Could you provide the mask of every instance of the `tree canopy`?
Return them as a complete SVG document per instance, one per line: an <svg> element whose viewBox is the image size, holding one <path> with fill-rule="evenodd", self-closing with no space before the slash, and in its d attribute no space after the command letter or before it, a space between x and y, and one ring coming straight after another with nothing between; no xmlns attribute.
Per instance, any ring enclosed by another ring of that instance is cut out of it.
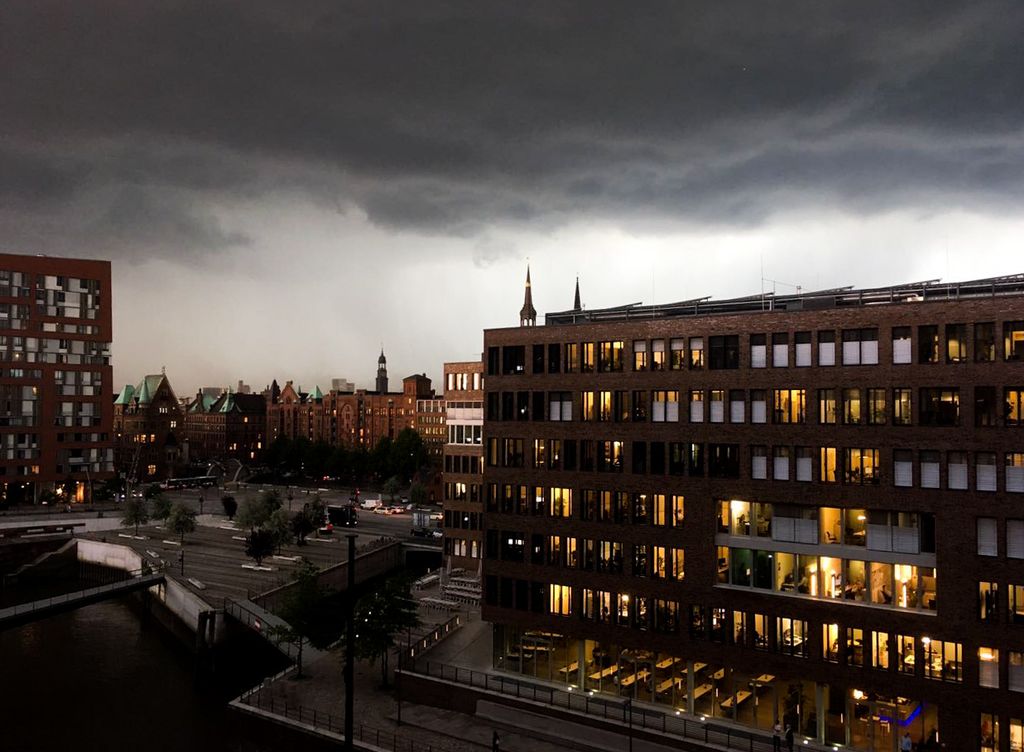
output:
<svg viewBox="0 0 1024 752"><path fill-rule="evenodd" d="M166 527L174 533L180 536L180 540L183 545L185 535L194 531L196 527L196 516L195 512L181 503L178 503L173 505L166 520Z"/></svg>

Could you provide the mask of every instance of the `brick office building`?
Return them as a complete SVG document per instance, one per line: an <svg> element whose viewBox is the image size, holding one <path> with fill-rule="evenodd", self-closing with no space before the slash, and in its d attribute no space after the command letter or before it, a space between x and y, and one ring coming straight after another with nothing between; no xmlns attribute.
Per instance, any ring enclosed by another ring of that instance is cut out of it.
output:
<svg viewBox="0 0 1024 752"><path fill-rule="evenodd" d="M205 390L200 390L189 403L185 411L185 435L188 441L190 461L209 462L234 459L246 464L257 462L264 448L266 437L267 399L262 395L237 392L226 389L216 396L212 396Z"/></svg>
<svg viewBox="0 0 1024 752"><path fill-rule="evenodd" d="M110 348L112 337L111 310L111 267L108 261L0 254L0 506L37 502L43 494L57 493L67 502L87 501L93 483L113 476L112 409L108 396L113 390Z"/></svg>
<svg viewBox="0 0 1024 752"><path fill-rule="evenodd" d="M444 446L443 467L444 553L454 567L460 567L470 571L478 570L481 558L483 505L482 492L483 450L482 436L483 424L483 364L479 361L445 363L443 368L445 383L445 412L447 428L447 441Z"/></svg>
<svg viewBox="0 0 1024 752"><path fill-rule="evenodd" d="M485 619L495 624L495 666L556 682L767 730L778 717L810 738L860 749L895 751L906 733L918 744L935 734L950 750L1020 750L1024 723L1024 275L968 283L920 285L594 310L549 314L542 328L524 314L519 328L485 330Z"/></svg>

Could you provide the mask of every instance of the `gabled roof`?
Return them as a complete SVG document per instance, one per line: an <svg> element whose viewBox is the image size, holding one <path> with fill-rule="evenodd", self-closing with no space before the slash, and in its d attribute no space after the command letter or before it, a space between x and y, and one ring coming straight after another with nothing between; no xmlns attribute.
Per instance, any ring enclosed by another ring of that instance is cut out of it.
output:
<svg viewBox="0 0 1024 752"><path fill-rule="evenodd" d="M203 413L208 412L217 399L213 396L200 391L189 405L188 410L189 413Z"/></svg>
<svg viewBox="0 0 1024 752"><path fill-rule="evenodd" d="M114 405L126 405L130 404L133 398L135 391L134 387L129 384L123 387L123 389L115 400Z"/></svg>
<svg viewBox="0 0 1024 752"><path fill-rule="evenodd" d="M135 389L135 398L138 404L142 405L150 403L155 395L165 377L163 374L154 374L146 376Z"/></svg>
<svg viewBox="0 0 1024 752"><path fill-rule="evenodd" d="M317 384L314 389L308 396L309 399L318 400L323 400L324 396L321 390Z"/></svg>

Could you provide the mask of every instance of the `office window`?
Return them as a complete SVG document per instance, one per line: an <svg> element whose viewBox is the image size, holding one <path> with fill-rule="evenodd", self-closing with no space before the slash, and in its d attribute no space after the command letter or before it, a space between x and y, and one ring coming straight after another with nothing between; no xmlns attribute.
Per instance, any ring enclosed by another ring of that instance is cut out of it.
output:
<svg viewBox="0 0 1024 752"><path fill-rule="evenodd" d="M666 365L665 348L665 342L662 338L651 341L651 355L650 370L655 371L660 371L665 370Z"/></svg>
<svg viewBox="0 0 1024 752"><path fill-rule="evenodd" d="M804 389L784 389L782 390L774 390L774 422L779 424L800 423L805 423L806 399L806 393Z"/></svg>
<svg viewBox="0 0 1024 752"><path fill-rule="evenodd" d="M766 423L767 419L767 394L766 390L751 390L751 423L760 424Z"/></svg>
<svg viewBox="0 0 1024 752"><path fill-rule="evenodd" d="M1024 559L1024 520L1016 519L1011 519L1006 521L1006 557L1012 559Z"/></svg>
<svg viewBox="0 0 1024 752"><path fill-rule="evenodd" d="M596 354L595 343L591 342L586 342L582 344L581 372L586 373L591 373L595 371L596 365Z"/></svg>
<svg viewBox="0 0 1024 752"><path fill-rule="evenodd" d="M1024 321L1010 321L1004 323L1003 327L1004 337L1004 359L1007 361L1020 361L1024 360Z"/></svg>
<svg viewBox="0 0 1024 752"><path fill-rule="evenodd" d="M709 355L708 368L715 370L739 369L739 335L720 335L709 337Z"/></svg>
<svg viewBox="0 0 1024 752"><path fill-rule="evenodd" d="M861 422L861 390L858 388L847 388L842 390L843 402L843 423L847 425L859 425Z"/></svg>
<svg viewBox="0 0 1024 752"><path fill-rule="evenodd" d="M654 422L678 422L679 418L679 395L678 391L668 391L656 390L651 392L652 400L651 420Z"/></svg>
<svg viewBox="0 0 1024 752"><path fill-rule="evenodd" d="M580 348L578 343L567 343L565 346L565 373L575 373L580 371L581 364L580 357Z"/></svg>
<svg viewBox="0 0 1024 752"><path fill-rule="evenodd" d="M710 390L709 395L710 408L709 413L709 420L713 423L720 423L724 422L725 410L725 394L724 390Z"/></svg>
<svg viewBox="0 0 1024 752"><path fill-rule="evenodd" d="M892 360L893 364L909 364L913 362L912 355L911 327L895 327L892 332L892 349L893 347Z"/></svg>
<svg viewBox="0 0 1024 752"><path fill-rule="evenodd" d="M881 670L888 670L890 666L889 643L889 633L881 631L871 631L871 667Z"/></svg>
<svg viewBox="0 0 1024 752"><path fill-rule="evenodd" d="M555 488L548 489L549 501L549 515L555 517L570 518L574 516L573 511L573 503L572 490L568 488Z"/></svg>
<svg viewBox="0 0 1024 752"><path fill-rule="evenodd" d="M593 391L585 391L581 393L581 421L595 421L597 413L596 408L596 393Z"/></svg>
<svg viewBox="0 0 1024 752"><path fill-rule="evenodd" d="M549 613L554 615L567 616L572 615L572 587L568 585L554 584L549 584Z"/></svg>
<svg viewBox="0 0 1024 752"><path fill-rule="evenodd" d="M836 363L835 330L824 330L818 332L818 366L834 366Z"/></svg>
<svg viewBox="0 0 1024 752"><path fill-rule="evenodd" d="M1024 585L1018 584L1012 584L1008 586L1008 594L1009 598L1008 607L1008 615L1010 623L1019 625L1024 624Z"/></svg>
<svg viewBox="0 0 1024 752"><path fill-rule="evenodd" d="M548 419L551 421L570 421L573 419L572 412L572 392L548 392Z"/></svg>
<svg viewBox="0 0 1024 752"><path fill-rule="evenodd" d="M999 715L991 713L981 713L979 724L979 752L998 752L1000 740L999 725ZM1021 750L1020 746L1010 749Z"/></svg>
<svg viewBox="0 0 1024 752"><path fill-rule="evenodd" d="M809 634L806 621L784 617L777 617L776 626L776 633L778 637L778 648L780 653L796 657L807 657L807 645Z"/></svg>
<svg viewBox="0 0 1024 752"><path fill-rule="evenodd" d="M906 426L912 425L912 390L908 388L893 388L893 425Z"/></svg>
<svg viewBox="0 0 1024 752"><path fill-rule="evenodd" d="M974 456L975 460L976 482L976 490L981 491L996 491L996 466L995 453L987 452L977 452Z"/></svg>
<svg viewBox="0 0 1024 752"><path fill-rule="evenodd" d="M1004 394L1004 421L1006 426L1020 426L1024 425L1024 387L1014 387L1005 389Z"/></svg>
<svg viewBox="0 0 1024 752"><path fill-rule="evenodd" d="M789 366L789 342L788 333L774 333L772 336L772 366L776 368L784 368Z"/></svg>
<svg viewBox="0 0 1024 752"><path fill-rule="evenodd" d="M798 367L808 367L812 365L812 360L811 331L795 332L795 365Z"/></svg>
<svg viewBox="0 0 1024 752"><path fill-rule="evenodd" d="M648 366L647 341L638 340L633 342L633 371L646 371Z"/></svg>
<svg viewBox="0 0 1024 752"><path fill-rule="evenodd" d="M799 482L812 482L813 455L813 450L809 447L796 447L796 480Z"/></svg>
<svg viewBox="0 0 1024 752"><path fill-rule="evenodd" d="M766 335L762 334L750 334L750 352L751 368L765 368L767 365L767 354Z"/></svg>
<svg viewBox="0 0 1024 752"><path fill-rule="evenodd" d="M955 490L968 490L968 462L967 453L962 451L950 451L947 455L948 488Z"/></svg>
<svg viewBox="0 0 1024 752"><path fill-rule="evenodd" d="M975 426L982 427L991 427L997 425L1000 411L997 399L997 389L993 386L976 386L974 390L974 402Z"/></svg>
<svg viewBox="0 0 1024 752"><path fill-rule="evenodd" d="M692 369L699 369L703 368L705 363L704 354L704 345L703 338L699 337L691 337L689 340L689 367Z"/></svg>
<svg viewBox="0 0 1024 752"><path fill-rule="evenodd" d="M1008 661L1008 688L1013 691L1024 692L1024 652L1018 651L1008 651L1009 660Z"/></svg>
<svg viewBox="0 0 1024 752"><path fill-rule="evenodd" d="M745 420L745 395L743 390L730 390L729 395L729 419L731 423L737 423L742 424Z"/></svg>
<svg viewBox="0 0 1024 752"><path fill-rule="evenodd" d="M608 391L601 391L597 393L598 405L598 409L597 413L599 421L606 422L612 421L614 417L613 410L613 405L612 392Z"/></svg>
<svg viewBox="0 0 1024 752"><path fill-rule="evenodd" d="M669 368L672 370L682 370L686 365L686 344L684 338L672 338L669 342L670 351L669 356Z"/></svg>
<svg viewBox="0 0 1024 752"><path fill-rule="evenodd" d="M631 397L631 420L634 422L643 422L647 420L648 415L647 396L647 392L642 390L633 390Z"/></svg>
<svg viewBox="0 0 1024 752"><path fill-rule="evenodd" d="M921 388L920 393L920 410L919 421L920 425L943 426L958 426L960 422L960 399L959 388Z"/></svg>
<svg viewBox="0 0 1024 752"><path fill-rule="evenodd" d="M790 451L789 447L783 446L777 446L773 448L773 480L779 480L788 481L790 477Z"/></svg>
<svg viewBox="0 0 1024 752"><path fill-rule="evenodd" d="M867 421L869 425L885 425L887 421L886 404L886 390L879 388L872 388L867 390Z"/></svg>
<svg viewBox="0 0 1024 752"><path fill-rule="evenodd" d="M956 642L936 640L926 636L922 638L922 648L925 678L953 682L962 682L962 645Z"/></svg>
<svg viewBox="0 0 1024 752"><path fill-rule="evenodd" d="M994 362L996 358L996 341L995 326L994 322L974 323L974 358L975 362Z"/></svg>
<svg viewBox="0 0 1024 752"><path fill-rule="evenodd" d="M997 582L978 582L978 618L982 621L999 621L999 586Z"/></svg>
<svg viewBox="0 0 1024 752"><path fill-rule="evenodd" d="M932 450L922 450L920 454L920 484L922 488L940 488L940 452Z"/></svg>
<svg viewBox="0 0 1024 752"><path fill-rule="evenodd" d="M898 487L913 487L913 454L911 450L905 449L895 449L894 454L893 474L894 476L894 485Z"/></svg>
<svg viewBox="0 0 1024 752"><path fill-rule="evenodd" d="M923 364L934 363L938 363L940 359L939 328L937 325L926 325L918 327L918 363Z"/></svg>
<svg viewBox="0 0 1024 752"><path fill-rule="evenodd" d="M704 395L702 390L691 390L689 393L690 406L689 423L704 423Z"/></svg>
<svg viewBox="0 0 1024 752"><path fill-rule="evenodd" d="M855 448L846 448L844 452L844 481L849 484L877 484L879 480L879 450L875 449Z"/></svg>
<svg viewBox="0 0 1024 752"><path fill-rule="evenodd" d="M914 674L915 661L915 638L911 635L896 635L897 655L897 668L902 673Z"/></svg>
<svg viewBox="0 0 1024 752"><path fill-rule="evenodd" d="M553 343L548 345L547 349L548 353L548 373L561 373L561 344Z"/></svg>
<svg viewBox="0 0 1024 752"><path fill-rule="evenodd" d="M818 418L820 424L833 424L837 423L837 394L835 389L818 389Z"/></svg>
<svg viewBox="0 0 1024 752"><path fill-rule="evenodd" d="M820 447L820 462L819 467L820 481L826 483L837 483L837 449L834 447Z"/></svg>
<svg viewBox="0 0 1024 752"><path fill-rule="evenodd" d="M965 324L947 324L945 327L946 343L946 351L945 355L947 363L955 363L966 362L967 358L967 328Z"/></svg>
<svg viewBox="0 0 1024 752"><path fill-rule="evenodd" d="M1021 452L1005 453L1005 490L1010 493L1024 493L1024 453Z"/></svg>
<svg viewBox="0 0 1024 752"><path fill-rule="evenodd" d="M751 477L754 479L763 480L767 479L767 446L751 446L751 459L752 463L751 470Z"/></svg>
<svg viewBox="0 0 1024 752"><path fill-rule="evenodd" d="M624 342L620 341L604 341L599 344L599 353L598 370L601 372L617 372L623 370L623 358Z"/></svg>
<svg viewBox="0 0 1024 752"><path fill-rule="evenodd" d="M999 688L999 652L998 648L990 647L979 647L977 651L979 666L979 685L983 687Z"/></svg>
<svg viewBox="0 0 1024 752"><path fill-rule="evenodd" d="M997 521L993 518L978 518L976 522L977 530L977 554L981 556L998 556Z"/></svg>
<svg viewBox="0 0 1024 752"><path fill-rule="evenodd" d="M838 663L840 654L839 649L839 636L840 628L838 624L822 624L822 658L828 662Z"/></svg>
<svg viewBox="0 0 1024 752"><path fill-rule="evenodd" d="M843 359L843 365L872 365L878 363L877 329L855 329L842 331Z"/></svg>

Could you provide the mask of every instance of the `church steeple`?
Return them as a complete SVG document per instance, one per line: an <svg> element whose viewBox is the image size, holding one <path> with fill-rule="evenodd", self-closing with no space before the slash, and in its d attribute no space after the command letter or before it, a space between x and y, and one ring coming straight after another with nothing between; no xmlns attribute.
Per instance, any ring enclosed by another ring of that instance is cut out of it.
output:
<svg viewBox="0 0 1024 752"><path fill-rule="evenodd" d="M582 310L579 285L579 279L577 274L576 280L575 291L574 303L573 310L578 311Z"/></svg>
<svg viewBox="0 0 1024 752"><path fill-rule="evenodd" d="M382 347L380 355L378 359L378 366L376 380L376 392L383 394L388 392L388 378L386 364L386 358Z"/></svg>
<svg viewBox="0 0 1024 752"><path fill-rule="evenodd" d="M535 326L537 313L532 301L532 294L529 265L528 264L525 287L524 304L520 312L520 326Z"/></svg>

